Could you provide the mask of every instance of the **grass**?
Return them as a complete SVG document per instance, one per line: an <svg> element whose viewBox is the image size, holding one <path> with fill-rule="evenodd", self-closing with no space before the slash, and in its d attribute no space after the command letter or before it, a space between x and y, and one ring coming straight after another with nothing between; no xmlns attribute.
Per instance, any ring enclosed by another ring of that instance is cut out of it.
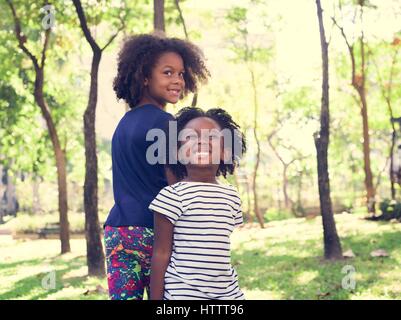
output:
<svg viewBox="0 0 401 320"><path fill-rule="evenodd" d="M86 257L85 253L86 247L84 239L70 239L72 252L64 255L59 254L60 248L60 244L58 240L39 240L29 241L17 240L17 241L9 239L0 242L0 255L2 258L0 265L0 300L11 299L68 299L81 300L104 299L108 298L106 291L107 285L107 280L87 276Z"/></svg>
<svg viewBox="0 0 401 320"><path fill-rule="evenodd" d="M401 273L401 223L372 222L364 220L360 214L343 214L335 216L338 232L341 238L343 251L351 249L357 257L336 262L327 262L323 260L322 235L321 219L293 219L269 222L264 230L252 225L248 225L232 234L232 261L238 273L241 287L247 299L401 299L401 283L398 278ZM36 240L32 241L14 240L10 237L0 236L0 299L107 299L107 283L105 279L87 277L85 239L71 239L72 253L59 256L60 244L58 240ZM347 265L355 269L354 277L356 285L354 289L344 289L341 284L351 276L342 269ZM370 252L377 249L384 249L389 253L389 257L372 258ZM42 286L42 282L50 284L53 275L55 287L47 289Z"/></svg>
<svg viewBox="0 0 401 320"><path fill-rule="evenodd" d="M33 215L25 212L21 212L16 218L11 219L7 221L6 225L0 226L0 230L6 228L10 229L13 233L36 233L38 229L43 228L48 224L53 224L59 222L59 218L58 214L47 214ZM70 212L68 217L69 221L70 231L72 233L84 233L85 227L85 218L84 213ZM99 220L102 225L107 216L108 212L104 211L99 213Z"/></svg>
<svg viewBox="0 0 401 320"><path fill-rule="evenodd" d="M351 249L357 257L336 262L323 261L322 234L321 218L316 218L312 220L300 219L292 219L283 221L271 222L264 230L252 228L241 230L237 236L233 238L233 262L239 275L240 283L248 299L401 299L401 283L398 278L401 273L401 249L399 245L401 238L401 224L369 222L363 219L361 215L342 214L335 216L338 232L341 238L343 251ZM346 265L354 269L355 289L344 289L342 283L351 277L349 271L343 269ZM372 258L370 252L377 249L384 249L389 253L389 257Z"/></svg>

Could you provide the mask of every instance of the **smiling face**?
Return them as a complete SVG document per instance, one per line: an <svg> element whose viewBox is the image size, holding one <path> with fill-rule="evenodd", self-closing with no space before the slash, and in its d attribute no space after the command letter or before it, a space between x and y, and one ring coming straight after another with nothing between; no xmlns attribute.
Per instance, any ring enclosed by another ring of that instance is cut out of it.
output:
<svg viewBox="0 0 401 320"><path fill-rule="evenodd" d="M200 117L189 121L182 131L180 150L180 162L187 165L194 166L216 166L216 171L224 155L223 140L220 126L213 120L207 117Z"/></svg>
<svg viewBox="0 0 401 320"><path fill-rule="evenodd" d="M150 77L145 79L145 98L147 98L148 102L154 103L162 107L163 107L168 103L176 104L182 96L185 88L184 73L185 72L183 60L180 55L174 52L168 52L161 54L151 72Z"/></svg>

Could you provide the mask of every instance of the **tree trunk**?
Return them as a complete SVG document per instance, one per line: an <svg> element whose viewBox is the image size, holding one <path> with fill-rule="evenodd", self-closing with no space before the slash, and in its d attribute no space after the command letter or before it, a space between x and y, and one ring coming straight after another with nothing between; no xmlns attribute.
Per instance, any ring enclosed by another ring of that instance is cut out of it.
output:
<svg viewBox="0 0 401 320"><path fill-rule="evenodd" d="M98 166L95 123L96 123L96 112L98 93L98 72L103 50L114 40L120 30L111 37L105 47L101 49L93 38L88 28L83 8L79 0L73 0L83 33L87 41L90 45L93 53L91 69L91 77L88 104L84 114L85 155L85 171L84 194L85 228L87 255L88 273L90 276L105 277L105 259L102 242L102 236L98 214Z"/></svg>
<svg viewBox="0 0 401 320"><path fill-rule="evenodd" d="M179 2L179 0L175 0L175 4L177 9L179 13L179 15L184 32L186 40L189 40L189 38L185 21L181 8ZM198 99L198 92L195 92L192 100L191 105L192 107L196 107Z"/></svg>
<svg viewBox="0 0 401 320"><path fill-rule="evenodd" d="M296 203L292 203L291 210L295 217L303 217L304 215L304 208L302 204L302 193L304 170L301 170L299 173L297 184L297 193L296 191L297 196Z"/></svg>
<svg viewBox="0 0 401 320"><path fill-rule="evenodd" d="M43 95L44 79L44 72L46 56L46 52L49 42L49 38L51 29L46 29L40 62L29 50L25 45L26 39L23 35L20 22L13 4L12 0L7 0L13 16L15 29L15 34L19 44L19 48L30 58L34 66L35 72L34 95L35 101L40 108L48 129L49 135L52 142L56 162L58 186L58 200L60 220L60 229L61 253L70 252L69 233L68 211L67 192L66 163L65 154L61 147L56 129L49 109Z"/></svg>
<svg viewBox="0 0 401 320"><path fill-rule="evenodd" d="M63 254L71 251L70 247L69 236L68 208L66 166L65 154L61 147L56 129L48 107L43 95L44 73L43 68L35 68L36 74L34 94L35 100L39 106L46 122L50 138L53 146L55 157L57 170L58 192L58 199L60 222L61 253Z"/></svg>
<svg viewBox="0 0 401 320"><path fill-rule="evenodd" d="M366 201L368 212L375 214L375 190L373 182L373 177L370 164L370 147L369 136L368 113L366 97L365 82L366 77L365 62L364 35L362 29L360 39L359 37L361 51L360 53L361 57L360 74L356 74L356 63L354 51L354 45L349 42L343 27L339 26L336 20L332 17L333 22L335 23L340 30L348 48L351 60L352 74L352 80L351 78L352 85L357 92L359 96L361 104L361 112L363 124L363 144L364 166L365 179ZM362 24L364 1L357 1L360 7L360 21Z"/></svg>
<svg viewBox="0 0 401 320"><path fill-rule="evenodd" d="M252 69L250 69L252 84L254 96L254 126L253 131L256 144L257 148L255 165L253 174L252 185L253 192L254 198L254 211L258 221L261 227L264 228L264 218L260 211L258 203L257 180L257 174L260 162L260 144L259 139L257 135L257 126L258 108L257 91L255 77L254 73Z"/></svg>
<svg viewBox="0 0 401 320"><path fill-rule="evenodd" d="M103 277L105 274L105 259L103 249L101 231L98 213L98 165L96 141L96 132L95 127L98 84L98 73L101 57L101 51L93 52L93 57L91 71L91 79L88 105L84 115L85 154L85 167L84 198L85 220L85 227L87 250L88 275L95 276Z"/></svg>
<svg viewBox="0 0 401 320"><path fill-rule="evenodd" d="M18 202L16 196L16 190L15 185L9 175L9 171L7 167L0 166L0 224L3 223L3 216L7 215L11 215L16 216L18 209Z"/></svg>
<svg viewBox="0 0 401 320"><path fill-rule="evenodd" d="M156 33L165 34L165 28L164 9L164 0L154 0L154 29Z"/></svg>
<svg viewBox="0 0 401 320"><path fill-rule="evenodd" d="M322 88L322 97L320 121L321 125L320 133L315 135L315 143L317 151L317 159L318 181L321 212L323 225L324 243L324 253L325 259L342 259L342 251L340 241L337 232L333 214L330 193L330 185L328 169L328 159L329 131L330 118L329 117L329 85L328 62L328 45L326 40L323 22L322 11L320 0L316 0L317 12L319 23L320 36L322 52L323 75Z"/></svg>
<svg viewBox="0 0 401 320"><path fill-rule="evenodd" d="M367 207L369 213L375 213L375 190L373 184L373 179L370 162L370 141L368 119L368 115L365 88L361 87L358 91L362 103L361 112L363 123L363 146L364 162L365 180L365 184L367 195Z"/></svg>
<svg viewBox="0 0 401 320"><path fill-rule="evenodd" d="M288 179L287 174L288 164L284 164L283 171L283 191L285 207L287 209L289 209L290 205L290 202L288 194Z"/></svg>
<svg viewBox="0 0 401 320"><path fill-rule="evenodd" d="M365 58L364 35L362 30L360 39L360 48L361 62L360 71L361 73L359 77L355 74L355 65L354 68L352 83L360 98L361 104L361 111L363 126L363 144L364 164L365 180L366 196L366 200L367 208L369 213L375 214L375 190L373 182L373 177L371 169L370 158L370 139L369 134L368 111L366 96L365 80L366 78L365 62ZM363 15L363 2L358 3L361 7L361 22Z"/></svg>
<svg viewBox="0 0 401 320"><path fill-rule="evenodd" d="M251 213L251 201L250 188L248 178L247 176L245 180L246 185L246 189L247 205L247 210L245 215L247 219L247 221L252 222L253 222L253 219Z"/></svg>
<svg viewBox="0 0 401 320"><path fill-rule="evenodd" d="M40 186L40 176L39 178L35 172L32 177L32 210L34 214L38 214L38 213L42 212L41 205L39 188Z"/></svg>
<svg viewBox="0 0 401 320"><path fill-rule="evenodd" d="M394 200L395 200L396 193L395 190L395 186L394 181L395 181L394 162L394 150L396 137L396 133L393 123L392 125L392 138L390 152L390 175L391 195L391 199Z"/></svg>

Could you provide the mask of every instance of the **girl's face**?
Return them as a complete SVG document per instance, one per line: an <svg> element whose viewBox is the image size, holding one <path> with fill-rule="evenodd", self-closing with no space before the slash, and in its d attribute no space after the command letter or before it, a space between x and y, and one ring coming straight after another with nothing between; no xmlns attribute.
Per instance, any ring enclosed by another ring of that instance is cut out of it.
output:
<svg viewBox="0 0 401 320"><path fill-rule="evenodd" d="M167 52L162 54L161 54L151 72L151 76L145 79L145 87L147 88L146 93L150 99L162 106L164 106L168 103L176 104L182 96L185 87L184 74L185 70L183 60L180 55L174 52Z"/></svg>
<svg viewBox="0 0 401 320"><path fill-rule="evenodd" d="M189 121L181 133L179 155L180 162L184 164L189 164L192 166L207 166L214 165L218 167L220 163L220 161L224 159L224 149L220 126L213 120L207 117L200 117Z"/></svg>

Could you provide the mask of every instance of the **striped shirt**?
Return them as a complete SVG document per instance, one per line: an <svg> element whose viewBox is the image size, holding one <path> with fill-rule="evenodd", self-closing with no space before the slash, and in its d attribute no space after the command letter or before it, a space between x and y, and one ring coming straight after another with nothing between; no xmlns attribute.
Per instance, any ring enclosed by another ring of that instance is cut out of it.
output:
<svg viewBox="0 0 401 320"><path fill-rule="evenodd" d="M245 299L239 287L237 274L231 264L230 251L230 235L235 227L243 223L240 198L234 186L197 182L179 182L170 186L163 188L149 206L150 209L163 215L174 225L172 254L165 276L164 299L168 300L201 299Z"/></svg>

